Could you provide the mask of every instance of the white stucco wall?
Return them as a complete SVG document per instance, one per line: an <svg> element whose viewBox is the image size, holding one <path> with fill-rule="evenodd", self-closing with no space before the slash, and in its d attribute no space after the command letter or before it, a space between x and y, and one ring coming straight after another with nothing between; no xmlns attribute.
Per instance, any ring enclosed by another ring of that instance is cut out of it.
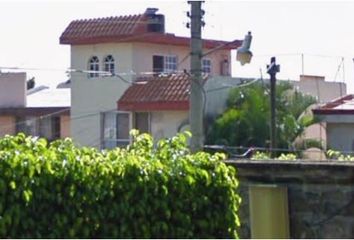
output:
<svg viewBox="0 0 354 240"><path fill-rule="evenodd" d="M72 73L71 77L72 81L71 108L71 134L75 142L81 145L99 147L101 138L101 123L100 112L116 109L116 102L121 96L130 84L123 81L117 77L106 77L88 78L88 73ZM93 56L97 56L100 61L100 70L103 69L103 60L106 55L111 54L115 59L116 67L116 72L121 73L128 73L132 68L132 51L131 44L97 44L95 45L89 45L71 46L71 68L76 69L87 69L89 59ZM121 75L128 81L132 81L132 75Z"/></svg>
<svg viewBox="0 0 354 240"><path fill-rule="evenodd" d="M179 127L184 120L188 119L189 113L188 111L163 111L159 112L151 112L150 121L151 133L155 140L157 140L162 138L171 137L175 136Z"/></svg>

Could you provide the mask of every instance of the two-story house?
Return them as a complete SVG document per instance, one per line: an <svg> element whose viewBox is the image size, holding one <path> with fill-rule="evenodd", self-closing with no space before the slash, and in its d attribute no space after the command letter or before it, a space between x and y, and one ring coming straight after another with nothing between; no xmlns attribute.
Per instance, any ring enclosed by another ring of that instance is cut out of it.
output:
<svg viewBox="0 0 354 240"><path fill-rule="evenodd" d="M188 74L190 67L190 38L177 36L165 32L164 14L157 14L157 9L148 8L143 14L72 21L61 35L60 44L69 44L71 48L71 68L73 72L71 76L71 135L77 143L87 146L103 147L106 134L117 140L113 145L126 144L129 140L129 129L135 128L140 118L148 119L147 114L135 114L129 111L117 111L117 102L129 87L135 84L141 84L141 81L135 81L143 76L157 78L161 73L168 74L182 74L185 70ZM203 40L203 47L204 51L216 48L219 49L207 55L202 61L203 71L211 76L229 76L231 72L231 50L239 47L243 41L228 42L213 40ZM108 128L102 127L108 124L116 127ZM172 109L168 111L176 111Z"/></svg>

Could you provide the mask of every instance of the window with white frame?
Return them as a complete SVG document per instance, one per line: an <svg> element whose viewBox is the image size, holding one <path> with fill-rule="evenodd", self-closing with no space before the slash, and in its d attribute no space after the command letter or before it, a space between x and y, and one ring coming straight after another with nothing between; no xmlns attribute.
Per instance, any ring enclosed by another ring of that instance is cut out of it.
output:
<svg viewBox="0 0 354 240"><path fill-rule="evenodd" d="M116 147L125 146L130 143L129 130L131 129L130 124L130 113L124 112L111 111L102 113L103 119L103 143L102 148L112 148Z"/></svg>
<svg viewBox="0 0 354 240"><path fill-rule="evenodd" d="M177 56L175 55L168 55L164 56L160 55L154 55L153 58L153 72L158 73L164 72L167 73L172 73L177 71L177 64L178 66Z"/></svg>
<svg viewBox="0 0 354 240"><path fill-rule="evenodd" d="M202 72L205 73L211 73L211 60L209 59L202 59Z"/></svg>
<svg viewBox="0 0 354 240"><path fill-rule="evenodd" d="M168 55L170 56L165 56L164 63L165 67L164 65L164 72L171 73L176 72L177 70L177 56L173 55Z"/></svg>
<svg viewBox="0 0 354 240"><path fill-rule="evenodd" d="M97 56L94 56L90 58L89 63L88 70L90 71L89 73L89 77L91 78L100 76L99 75L98 73L99 69L99 60Z"/></svg>
<svg viewBox="0 0 354 240"><path fill-rule="evenodd" d="M115 61L112 55L107 55L104 59L104 71L109 72L113 74L115 73Z"/></svg>

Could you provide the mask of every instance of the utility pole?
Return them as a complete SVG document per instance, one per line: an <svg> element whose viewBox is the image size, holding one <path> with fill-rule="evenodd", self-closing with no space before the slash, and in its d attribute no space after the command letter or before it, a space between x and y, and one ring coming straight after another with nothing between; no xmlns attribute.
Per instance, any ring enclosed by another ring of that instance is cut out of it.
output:
<svg viewBox="0 0 354 240"><path fill-rule="evenodd" d="M276 75L280 70L280 65L276 65L276 58L272 56L271 60L271 64L267 66L267 72L270 76L270 102L271 114L270 139L270 144L271 156L273 159L276 155L274 150L276 149Z"/></svg>
<svg viewBox="0 0 354 240"><path fill-rule="evenodd" d="M201 38L202 18L203 12L201 8L202 1L188 1L189 4L191 4L191 15L190 13L191 23L190 27L191 29L191 41L190 45L191 51L191 60L190 64L191 72L190 100L189 120L190 124L190 128L192 135L190 147L192 152L196 152L202 150L203 144L203 94L202 69L202 36Z"/></svg>

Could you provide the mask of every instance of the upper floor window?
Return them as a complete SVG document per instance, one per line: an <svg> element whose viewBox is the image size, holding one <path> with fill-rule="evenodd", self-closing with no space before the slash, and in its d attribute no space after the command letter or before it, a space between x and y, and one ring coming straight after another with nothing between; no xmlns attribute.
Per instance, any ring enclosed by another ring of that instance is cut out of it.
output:
<svg viewBox="0 0 354 240"><path fill-rule="evenodd" d="M90 58L89 63L89 71L92 71L89 73L89 77L91 78L94 77L98 77L99 75L98 70L99 72L99 60L97 56L94 56Z"/></svg>
<svg viewBox="0 0 354 240"><path fill-rule="evenodd" d="M205 73L211 73L211 60L209 59L202 59L202 72Z"/></svg>
<svg viewBox="0 0 354 240"><path fill-rule="evenodd" d="M164 71L168 73L175 72L177 71L177 56L173 55L168 55L170 56L165 56L165 62Z"/></svg>
<svg viewBox="0 0 354 240"><path fill-rule="evenodd" d="M115 61L112 55L109 55L104 58L104 71L109 72L113 74L115 73Z"/></svg>
<svg viewBox="0 0 354 240"><path fill-rule="evenodd" d="M153 72L161 73L162 72L168 73L172 73L177 71L177 56L175 55L170 55L164 56L158 55L154 55L153 58Z"/></svg>

